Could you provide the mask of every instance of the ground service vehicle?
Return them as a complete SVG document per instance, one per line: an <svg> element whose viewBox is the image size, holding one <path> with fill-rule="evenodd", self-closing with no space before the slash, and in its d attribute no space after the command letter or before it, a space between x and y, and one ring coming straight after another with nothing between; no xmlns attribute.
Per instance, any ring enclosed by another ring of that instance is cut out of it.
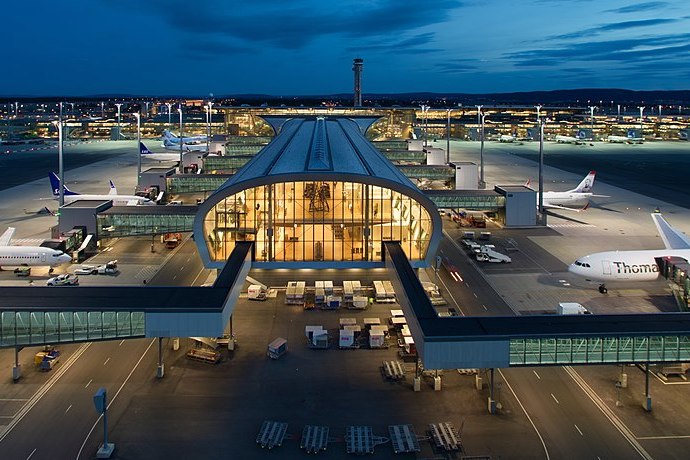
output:
<svg viewBox="0 0 690 460"><path fill-rule="evenodd" d="M46 286L61 286L78 285L78 276L71 274L62 274L51 278L46 281Z"/></svg>

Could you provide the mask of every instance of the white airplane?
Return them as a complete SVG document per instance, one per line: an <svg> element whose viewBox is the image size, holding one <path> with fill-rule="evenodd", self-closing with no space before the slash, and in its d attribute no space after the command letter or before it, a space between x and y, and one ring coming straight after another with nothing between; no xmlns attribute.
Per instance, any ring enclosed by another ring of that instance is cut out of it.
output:
<svg viewBox="0 0 690 460"><path fill-rule="evenodd" d="M207 144L186 143L182 143L182 150L186 152L192 151L196 151L207 152ZM172 143L169 139L165 139L162 144L162 147L166 148L167 150L180 151L180 143Z"/></svg>
<svg viewBox="0 0 690 460"><path fill-rule="evenodd" d="M584 130L579 130L575 137L571 136L558 135L553 139L558 143L568 143L580 145L586 141L586 134Z"/></svg>
<svg viewBox="0 0 690 460"><path fill-rule="evenodd" d="M185 144L203 143L207 141L207 135L191 136L181 138L168 130L163 130L163 140L166 140L173 144L179 144L181 142Z"/></svg>
<svg viewBox="0 0 690 460"><path fill-rule="evenodd" d="M62 251L40 246L15 246L11 245L11 240L16 229L10 226L0 237L0 266L45 266L52 267L71 262L73 258Z"/></svg>
<svg viewBox="0 0 690 460"><path fill-rule="evenodd" d="M156 203L148 198L135 195L119 195L115 186L110 180L110 192L107 194L81 194L72 191L63 185L64 204L68 204L77 200L112 200L114 206L147 205L155 205ZM60 181L58 176L53 171L49 175L52 190L52 194L55 199L59 199L59 187Z"/></svg>
<svg viewBox="0 0 690 460"><path fill-rule="evenodd" d="M635 136L635 130L629 130L626 136L609 135L606 140L611 143L620 143L637 144L641 144L646 140L642 137Z"/></svg>
<svg viewBox="0 0 690 460"><path fill-rule="evenodd" d="M154 153L149 150L141 141L139 145L140 149L140 153L142 160L165 161L180 161L179 149L180 151L179 144L175 147L178 153Z"/></svg>
<svg viewBox="0 0 690 460"><path fill-rule="evenodd" d="M604 195L596 195L592 193L592 190L596 174L596 171L590 171L587 175L576 188L566 191L545 191L543 194L543 206L546 208L560 209L579 212L585 210L589 204L590 198L595 197L609 197ZM529 186L531 181L529 179L525 185Z"/></svg>
<svg viewBox="0 0 690 460"><path fill-rule="evenodd" d="M660 273L660 268L657 259L675 257L690 261L690 238L668 224L660 213L652 213L652 218L664 243L665 249L617 251L610 251L595 253L579 258L567 268L570 272L583 277L588 280L601 282L598 290L602 293L606 293L607 289L605 283L609 281L649 281L657 279Z"/></svg>

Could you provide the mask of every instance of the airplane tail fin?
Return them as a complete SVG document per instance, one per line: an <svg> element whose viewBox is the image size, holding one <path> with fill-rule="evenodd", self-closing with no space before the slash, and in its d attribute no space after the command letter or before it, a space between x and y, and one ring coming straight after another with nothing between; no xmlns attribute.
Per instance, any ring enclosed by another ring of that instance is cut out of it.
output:
<svg viewBox="0 0 690 460"><path fill-rule="evenodd" d="M668 224L660 213L652 213L651 216L665 245L665 248L670 249L690 249L690 239L682 233Z"/></svg>
<svg viewBox="0 0 690 460"><path fill-rule="evenodd" d="M174 139L178 137L175 135L170 131L166 129L166 130L163 131L163 137L166 139Z"/></svg>
<svg viewBox="0 0 690 460"><path fill-rule="evenodd" d="M152 153L141 141L139 144L140 154L143 155L150 154Z"/></svg>
<svg viewBox="0 0 690 460"><path fill-rule="evenodd" d="M571 192L582 193L591 193L595 178L596 174L596 171L590 171L589 173L580 183L575 189L571 190Z"/></svg>
<svg viewBox="0 0 690 460"><path fill-rule="evenodd" d="M49 173L49 178L51 185L53 197L59 197L59 192L60 180L58 176L53 172ZM72 191L65 185L63 185L63 193L65 196L72 195L78 195L78 193Z"/></svg>
<svg viewBox="0 0 690 460"><path fill-rule="evenodd" d="M117 190L115 185L112 180L109 180L110 189L108 194L111 195L117 195Z"/></svg>

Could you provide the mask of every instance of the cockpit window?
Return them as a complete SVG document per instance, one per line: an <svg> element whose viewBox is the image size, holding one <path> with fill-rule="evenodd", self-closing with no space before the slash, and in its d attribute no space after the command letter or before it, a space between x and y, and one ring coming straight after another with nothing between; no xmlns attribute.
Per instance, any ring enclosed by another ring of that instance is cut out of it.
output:
<svg viewBox="0 0 690 460"><path fill-rule="evenodd" d="M574 262L576 266L580 266L586 268L591 268L590 264L581 262L581 261L578 260Z"/></svg>

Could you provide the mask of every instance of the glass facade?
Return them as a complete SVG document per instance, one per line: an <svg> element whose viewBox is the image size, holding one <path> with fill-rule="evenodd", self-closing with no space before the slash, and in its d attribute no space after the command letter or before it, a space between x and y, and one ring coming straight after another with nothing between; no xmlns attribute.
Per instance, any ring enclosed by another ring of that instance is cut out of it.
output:
<svg viewBox="0 0 690 460"><path fill-rule="evenodd" d="M382 240L399 240L410 261L425 259L432 231L431 217L423 206L408 196L382 187L354 182L310 181L273 184L247 189L219 201L204 217L204 236L212 261L225 261L233 250L235 241L255 241L256 261L381 261Z"/></svg>
<svg viewBox="0 0 690 460"><path fill-rule="evenodd" d="M99 238L111 238L129 236L161 234L167 233L188 232L193 231L193 222L196 214L191 213L187 214L99 214L97 218Z"/></svg>
<svg viewBox="0 0 690 460"><path fill-rule="evenodd" d="M114 311L1 311L0 316L0 347L12 347L22 345L37 345L50 343L71 342L141 337L145 337L145 316L144 312Z"/></svg>
<svg viewBox="0 0 690 460"><path fill-rule="evenodd" d="M554 338L510 339L510 366L538 365L595 364L645 362L685 362L690 361L690 336L651 336L647 337L590 337Z"/></svg>

